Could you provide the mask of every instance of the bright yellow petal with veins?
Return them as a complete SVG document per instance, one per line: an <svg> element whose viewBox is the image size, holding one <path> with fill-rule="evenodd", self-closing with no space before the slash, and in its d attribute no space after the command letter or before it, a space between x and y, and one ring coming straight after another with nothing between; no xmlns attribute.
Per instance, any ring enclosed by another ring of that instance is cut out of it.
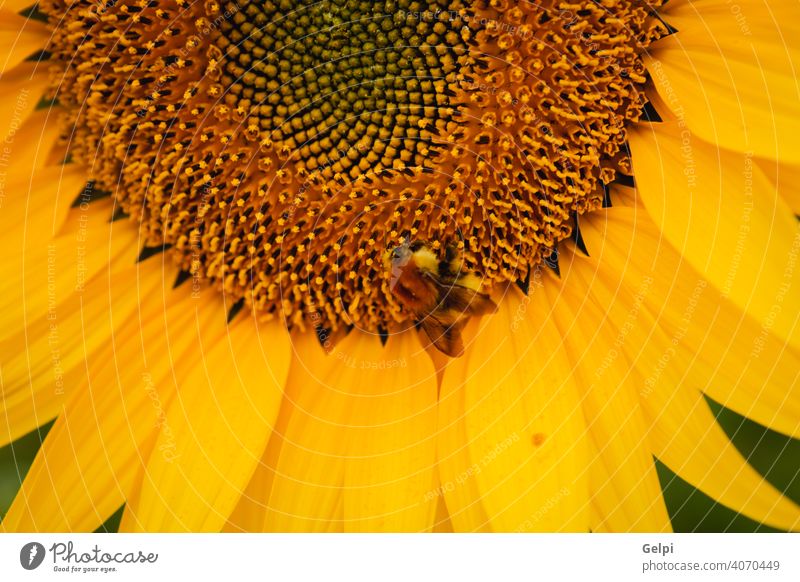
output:
<svg viewBox="0 0 800 582"><path fill-rule="evenodd" d="M384 348L375 338L364 337L342 342L333 355L341 359L350 368L348 380L338 385L350 396L351 426L346 429L347 446L344 473L344 525L346 531L379 532L428 532L433 526L437 499L435 488L437 393L436 374L432 363L414 332L390 336Z"/></svg>
<svg viewBox="0 0 800 582"><path fill-rule="evenodd" d="M482 319L474 339L463 356L450 363L444 375L442 393L449 396L456 390L464 390L463 418L442 419L447 422L463 423L464 437L457 446L464 446L469 454L459 457L463 464L455 469L455 482L449 482L442 474L442 490L455 524L461 508L451 504L452 490L462 487L462 481L474 480L470 487L479 497L468 501L483 505L491 531L589 531L588 456L585 425L579 390L559 332L550 316L548 303L539 294L526 298L513 287L502 299L498 313ZM447 459L452 452L440 447L440 456Z"/></svg>
<svg viewBox="0 0 800 582"><path fill-rule="evenodd" d="M700 391L692 380L691 360L680 351L672 355L668 347L670 339L663 331L658 330L659 339L652 338L637 355L636 366L645 379L641 393L641 402L653 426L651 437L654 455L689 483L724 505L757 521L777 528L790 530L797 527L800 516L800 508L777 490L752 468L737 450L717 423ZM630 338L633 343L640 339L633 333ZM650 325L656 327L656 323L649 321Z"/></svg>
<svg viewBox="0 0 800 582"><path fill-rule="evenodd" d="M465 472L465 468L471 465L466 438L466 429L463 420L465 412L465 390L451 382L442 386L439 402L438 463L440 479L437 495L443 500L455 530L461 532L478 532L482 533L491 531L488 516L480 500L480 492L474 476Z"/></svg>
<svg viewBox="0 0 800 582"><path fill-rule="evenodd" d="M671 524L666 510L649 440L650 425L639 403L639 391L643 380L624 354L619 354L616 348L624 324L610 319L603 307L592 298L591 281L596 277L614 280L619 274L589 258L566 251L559 262L570 267L562 271L566 278L561 286L549 285L544 288L554 305L553 316L564 338L570 338L565 344L583 395L582 402L592 452L589 469L591 502L596 517L592 522L591 531L638 532L656 532L671 531Z"/></svg>
<svg viewBox="0 0 800 582"><path fill-rule="evenodd" d="M51 152L56 149L58 137L65 124L64 120L55 109L44 109L30 114L23 125L18 129L11 143L3 144L3 152L7 157L9 162L5 168L7 184L28 184L37 171L49 165L54 165L51 159ZM15 188L6 187L4 191L5 196L0 214L5 214L8 204L21 204L23 213L31 193L29 187ZM74 200L74 196L67 200L67 205Z"/></svg>
<svg viewBox="0 0 800 582"><path fill-rule="evenodd" d="M0 75L0 110L6 113L0 118L0 152L7 156L13 152L13 144L21 126L35 109L49 84L49 72L47 66L36 62L23 62L12 69L3 71Z"/></svg>
<svg viewBox="0 0 800 582"><path fill-rule="evenodd" d="M785 163L764 159L757 159L758 165L771 181L782 198L795 214L796 216L800 217L800 163L794 164Z"/></svg>
<svg viewBox="0 0 800 582"><path fill-rule="evenodd" d="M16 12L4 7L0 9L0 71L6 71L10 70L35 53L45 48L47 42L50 37L50 32L44 24L20 16ZM38 96L31 96L32 99L38 100Z"/></svg>
<svg viewBox="0 0 800 582"><path fill-rule="evenodd" d="M800 526L800 508L758 475L735 448L717 422L699 391L678 390L671 393L662 387L653 391L644 402L654 423L653 438L655 456L681 477L717 501L761 523L785 530L797 530ZM665 374L668 380L680 380L680 374Z"/></svg>
<svg viewBox="0 0 800 582"><path fill-rule="evenodd" d="M430 358L412 333L390 337L385 348L376 337L352 332L327 355L312 334L299 335L281 418L268 452L268 464L275 472L269 486L265 528L269 531L429 531L433 526L436 507L435 480L436 377Z"/></svg>
<svg viewBox="0 0 800 582"><path fill-rule="evenodd" d="M793 2L769 2L765 0L743 0L734 4L725 0L701 0L692 2L668 3L661 10L666 21L680 31L653 44L646 62L656 87L663 99L694 133L703 139L726 148L778 160L800 162L800 80L798 76L796 40L800 32L797 16L797 5Z"/></svg>
<svg viewBox="0 0 800 582"><path fill-rule="evenodd" d="M162 273L157 263L144 268L135 266L110 272L101 272L92 279L78 292L74 292L52 311L31 322L21 331L0 343L0 363L2 367L2 409L0 413L0 444L6 444L50 420L59 412L63 398L81 391L79 387L66 381L65 376L71 370L85 366L86 358L109 340L117 324L125 321L137 308L142 296L151 293L161 282Z"/></svg>
<svg viewBox="0 0 800 582"><path fill-rule="evenodd" d="M107 224L111 216L111 209L107 202L99 202L70 211L70 206L86 188L86 169L76 164L46 165L49 152L62 126L50 112L37 112L25 123L12 143L5 145L10 164L3 168L3 186L0 195L0 231L6 236L5 251L0 258L0 269L4 275L0 281L0 293L6 304L0 307L0 338L20 328L19 324L4 318L20 313L23 303L29 299L34 302L46 293L47 260L47 254L52 255L51 243L55 244L55 263L51 265L60 276L70 270L65 263L75 264L79 253L99 256L107 245L96 237L107 237L111 229ZM89 270L80 272L82 278L88 278L93 273ZM77 280L78 274L76 269L70 276ZM108 240L120 241L122 237L117 236ZM24 280L28 280L28 288L23 287ZM127 233L135 233L134 229L127 229Z"/></svg>
<svg viewBox="0 0 800 582"><path fill-rule="evenodd" d="M178 379L178 395L169 406L165 421L172 430L159 435L148 463L138 497L127 506L122 525L127 530L151 532L164 531L214 532L222 529L250 479L263 453L277 415L289 366L289 337L280 323L274 322L258 326L248 317L241 317L229 326L227 336L212 339L209 345L197 345L194 356L196 364L186 376Z"/></svg>
<svg viewBox="0 0 800 582"><path fill-rule="evenodd" d="M265 520L261 527L265 532L320 532L343 531L344 439L343 433L350 424L348 397L339 387L339 377L346 372L343 362L323 349L314 333L299 333L292 336L293 350L292 361L283 404L275 430L267 449L265 470L272 474L262 494L266 500Z"/></svg>
<svg viewBox="0 0 800 582"><path fill-rule="evenodd" d="M110 291L108 279L99 277L86 286L82 293L74 295L60 306L63 311L56 311L51 318L44 317L30 324L20 335L0 343L2 370L2 409L0 413L0 444L5 445L50 420L60 411L64 396L77 389L65 381L65 376L69 371L83 366L87 355L106 342L117 318L123 320L136 309L140 292L150 293L157 283L157 273L145 273L137 280L136 271L132 268L117 273L114 284L120 286Z"/></svg>
<svg viewBox="0 0 800 582"><path fill-rule="evenodd" d="M34 174L18 177L5 183L3 203L0 207L0 225L9 241L13 239L19 244L24 243L45 245L51 236L60 234L66 228L73 227L73 231L77 230L79 213L72 212L74 220L67 222L72 203L85 190L87 169L76 164L70 164L61 166L50 166L36 170Z"/></svg>
<svg viewBox="0 0 800 582"><path fill-rule="evenodd" d="M77 164L53 164L50 158L64 124L57 112L49 109L32 113L16 132L11 140L0 147L0 155L5 161L3 169L3 186L0 199L0 227L8 236L19 240L32 239L45 243L53 235L60 234L65 227L79 227L79 220L65 224L71 204L86 191L88 169Z"/></svg>
<svg viewBox="0 0 800 582"><path fill-rule="evenodd" d="M752 366L735 348L730 356L726 351L740 343L750 348L750 332L758 329L718 294L703 294L714 289L690 268L667 242L658 238L658 231L645 213L626 208L613 208L584 220L582 232L593 259L619 274L618 281L608 277L596 277L587 282L595 301L608 309L610 319L617 322L623 331L614 349L628 357L644 380L640 385L639 400L653 428L650 434L654 455L689 482L717 500L757 521L785 529L795 528L800 509L764 480L736 450L715 420L703 398L703 393L718 385L720 391L730 390L728 377L740 377L733 390L749 391L755 400L763 391L781 399L790 390L795 391L794 375L762 376L758 365ZM722 321L741 322L746 331L729 335L731 327L717 327L716 317ZM708 366L715 358L721 363L710 371ZM765 364L769 366L779 354L772 354ZM714 338L706 345L700 336Z"/></svg>
<svg viewBox="0 0 800 582"><path fill-rule="evenodd" d="M800 329L797 324L800 317L800 223L776 192L774 186L750 157L719 149L683 132L678 124L659 123L636 129L629 136L639 193L649 214L668 240L690 264L735 303L776 335L800 347Z"/></svg>
<svg viewBox="0 0 800 582"><path fill-rule="evenodd" d="M659 326L669 338L660 349L668 365L677 365L672 359L679 356L685 360L685 374L694 387L730 409L763 425L797 438L800 434L800 359L799 353L742 312L694 270L661 236L657 228L644 212L615 208L584 221L582 228L586 242L598 263L608 275L619 274L619 280L643 292L633 297L639 302L644 302L657 317ZM646 372L644 380L647 389L660 379L662 364ZM590 282L599 292L604 281Z"/></svg>
<svg viewBox="0 0 800 582"><path fill-rule="evenodd" d="M272 470L268 464L269 444L267 450L255 470L253 475L242 494L239 501L222 529L226 533L236 533L243 532L254 533L263 531L267 507L266 502L266 496L271 484ZM276 431L280 421L280 415L276 425Z"/></svg>
<svg viewBox="0 0 800 582"><path fill-rule="evenodd" d="M125 270L133 266L138 253L136 229L126 224L109 224L110 205L100 202L93 205L79 217L86 222L83 230L76 229L53 239L43 235L40 239L32 234L14 248L14 241L8 241L11 248L20 251L18 255L3 257L2 268L6 275L0 286L2 292L0 321L9 327L0 334L8 348L1 354L6 382L24 381L25 372L19 373L15 363L24 354L10 348L36 344L39 338L38 329L46 333L56 320L71 318L76 312L76 299L100 273L113 263L116 270ZM64 305L71 301L70 307Z"/></svg>
<svg viewBox="0 0 800 582"><path fill-rule="evenodd" d="M0 340L17 335L31 322L48 315L97 273L110 264L125 268L133 264L139 243L136 229L118 223L110 224L111 206L108 201L97 201L87 210L74 209L67 219L71 226L58 236L48 236L51 225L44 212L33 223L43 223L39 229L32 224L27 232L13 232L6 237L8 253L0 260L0 272L5 273L0 283Z"/></svg>
<svg viewBox="0 0 800 582"><path fill-rule="evenodd" d="M434 533L454 533L454 528L446 507L443 497L439 497L436 507L436 512L434 520L434 525L432 531ZM439 487L440 483L436 485Z"/></svg>
<svg viewBox="0 0 800 582"><path fill-rule="evenodd" d="M190 288L172 291L168 282L166 288L143 297L141 311L128 317L115 331L112 337L87 358L85 367L74 369L64 380L77 388L52 427L3 525L10 531L93 531L126 501L141 475L156 433L169 430L164 414L175 392L173 367L186 367L192 359L196 343L195 326L205 325L213 311L189 300Z"/></svg>

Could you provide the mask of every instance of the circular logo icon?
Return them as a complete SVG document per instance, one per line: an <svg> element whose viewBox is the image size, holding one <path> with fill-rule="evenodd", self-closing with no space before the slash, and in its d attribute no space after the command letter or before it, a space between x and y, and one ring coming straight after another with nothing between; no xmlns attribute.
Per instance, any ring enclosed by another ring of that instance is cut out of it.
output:
<svg viewBox="0 0 800 582"><path fill-rule="evenodd" d="M20 552L20 562L23 568L27 570L34 570L42 564L46 554L44 546L37 542L30 542L23 546Z"/></svg>

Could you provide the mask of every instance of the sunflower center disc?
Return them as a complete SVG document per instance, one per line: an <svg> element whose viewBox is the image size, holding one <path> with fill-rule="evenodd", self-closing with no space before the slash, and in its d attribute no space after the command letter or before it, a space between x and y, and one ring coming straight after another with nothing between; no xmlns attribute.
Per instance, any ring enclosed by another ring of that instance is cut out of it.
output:
<svg viewBox="0 0 800 582"><path fill-rule="evenodd" d="M639 120L644 103L645 68L639 56L650 43L668 32L649 6L634 1L569 2L355 1L226 3L149 0L74 1L45 0L41 8L58 23L50 49L59 63L58 98L73 114L71 157L93 167L98 185L112 191L128 215L139 217L149 245L169 245L180 266L250 305L263 318L282 316L290 326L318 325L333 330L348 324L372 331L407 329L415 319L393 297L383 255L406 238L422 241L436 253L458 248L467 268L483 278L485 288L519 281L551 255L559 242L573 234L576 216L602 206L605 186L621 174L630 174L624 123Z"/></svg>
<svg viewBox="0 0 800 582"><path fill-rule="evenodd" d="M294 152L293 166L321 172L328 179L341 172L354 181L364 174L394 167L423 166L429 156L424 154L432 145L432 134L420 131L423 126L444 128L448 117L447 83L456 82L455 72L467 49L456 27L447 2L432 3L431 8L439 11L439 18L415 23L403 17L397 8L388 13L386 4L370 2L310 2L252 3L223 23L216 43L220 60L225 62L219 79L227 104L248 108L249 121L258 127L260 133Z"/></svg>

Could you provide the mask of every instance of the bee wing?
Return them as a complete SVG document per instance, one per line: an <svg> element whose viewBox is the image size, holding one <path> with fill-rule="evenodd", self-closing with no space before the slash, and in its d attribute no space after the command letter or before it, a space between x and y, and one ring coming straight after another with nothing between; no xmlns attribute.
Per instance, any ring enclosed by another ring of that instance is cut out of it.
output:
<svg viewBox="0 0 800 582"><path fill-rule="evenodd" d="M464 320L449 323L445 322L433 315L429 315L423 319L420 323L426 334L436 348L445 354L451 357L460 357L464 352L463 339L462 341L461 332L465 324Z"/></svg>
<svg viewBox="0 0 800 582"><path fill-rule="evenodd" d="M435 277L428 275L429 279L435 282L441 288L442 304L442 310L451 310L463 315L472 316L479 316L492 314L496 312L498 307L490 297L471 288L461 285L457 282L446 284Z"/></svg>
<svg viewBox="0 0 800 582"><path fill-rule="evenodd" d="M481 293L469 288L455 284L447 291L447 295L444 300L446 307L465 315L478 316L493 314L498 310L497 306L488 295Z"/></svg>

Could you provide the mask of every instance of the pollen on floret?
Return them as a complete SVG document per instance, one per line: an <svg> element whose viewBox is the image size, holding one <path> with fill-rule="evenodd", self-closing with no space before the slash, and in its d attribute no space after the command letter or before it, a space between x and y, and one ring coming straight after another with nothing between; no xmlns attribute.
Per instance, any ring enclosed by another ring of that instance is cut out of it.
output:
<svg viewBox="0 0 800 582"><path fill-rule="evenodd" d="M392 298L383 259L386 250L408 238L423 240L443 258L448 248L460 249L465 269L477 273L486 289L522 280L572 234L579 215L603 206L607 184L630 171L624 126L641 115L647 78L640 55L649 43L669 32L646 6L632 0L609 0L598 3L433 0L422 4L411 0L330 2L321 11L317 1L236 3L232 1L186 2L123 0L106 3L99 19L95 0L76 0L68 4L78 23L56 29L49 49L67 70L59 80L59 100L77 114L69 130L72 157L94 167L96 184L113 192L126 214L140 218L146 245L168 245L179 266L202 276L250 306L263 318L280 317L290 326L307 324L309 303L315 306L316 325L331 331L352 324L371 331L390 331L414 318ZM65 0L42 0L40 10L56 16L67 11Z"/></svg>

